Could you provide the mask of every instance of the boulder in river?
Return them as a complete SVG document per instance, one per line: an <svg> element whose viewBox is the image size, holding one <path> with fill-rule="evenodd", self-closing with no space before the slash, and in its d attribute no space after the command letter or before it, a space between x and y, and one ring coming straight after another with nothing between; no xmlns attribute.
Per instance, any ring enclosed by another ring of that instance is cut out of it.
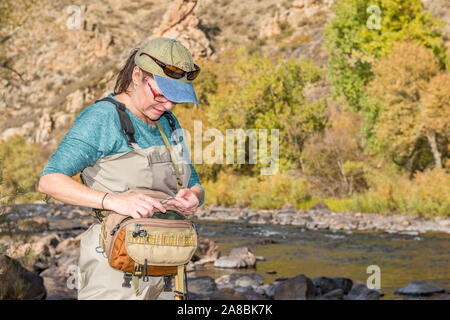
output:
<svg viewBox="0 0 450 320"><path fill-rule="evenodd" d="M260 274L256 273L232 273L234 274L225 275L215 280L218 287L221 288L229 287L233 288L238 287L246 288L251 287L249 288L255 289L259 287L264 284L264 278Z"/></svg>
<svg viewBox="0 0 450 320"><path fill-rule="evenodd" d="M246 300L246 295L231 288L223 288L219 290L211 296L211 300Z"/></svg>
<svg viewBox="0 0 450 320"><path fill-rule="evenodd" d="M208 276L199 276L201 277L189 278L187 282L188 284L188 292L191 292L197 295L204 296L210 296L217 292L218 290L217 286L213 278L212 278Z"/></svg>
<svg viewBox="0 0 450 320"><path fill-rule="evenodd" d="M274 295L274 300L307 300L314 299L315 295L315 288L313 283L311 279L302 274L286 280L276 285Z"/></svg>
<svg viewBox="0 0 450 320"><path fill-rule="evenodd" d="M47 293L43 283L43 279L38 275L23 268L19 262L5 255L0 255L0 270L2 271L0 274L0 299L42 300L46 298Z"/></svg>
<svg viewBox="0 0 450 320"><path fill-rule="evenodd" d="M424 281L415 281L413 282L412 282L406 286L395 291L394 294L402 295L415 296L430 296L434 294L443 293L446 291L442 288L438 286L428 282Z"/></svg>
<svg viewBox="0 0 450 320"><path fill-rule="evenodd" d="M314 284L316 291L316 295L319 296L326 294L331 291L338 289L342 290L343 294L348 294L353 286L353 282L351 279L343 278L333 278L321 277L317 277L312 280Z"/></svg>
<svg viewBox="0 0 450 320"><path fill-rule="evenodd" d="M379 290L374 290L370 289L363 283L354 283L350 292L345 296L344 297L345 300L379 300L379 299L382 294Z"/></svg>
<svg viewBox="0 0 450 320"><path fill-rule="evenodd" d="M342 300L344 296L344 294L343 290L338 288L330 291L325 294L318 297L316 298L319 300Z"/></svg>
<svg viewBox="0 0 450 320"><path fill-rule="evenodd" d="M217 259L220 254L217 244L213 241L207 238L201 237L199 237L198 242L198 246L193 256L192 261L203 263L206 263L213 262Z"/></svg>
<svg viewBox="0 0 450 320"><path fill-rule="evenodd" d="M256 263L256 258L253 254L248 247L240 247L236 248L233 248L228 256L224 256L217 259L214 263L214 267L225 268L241 268L254 267Z"/></svg>

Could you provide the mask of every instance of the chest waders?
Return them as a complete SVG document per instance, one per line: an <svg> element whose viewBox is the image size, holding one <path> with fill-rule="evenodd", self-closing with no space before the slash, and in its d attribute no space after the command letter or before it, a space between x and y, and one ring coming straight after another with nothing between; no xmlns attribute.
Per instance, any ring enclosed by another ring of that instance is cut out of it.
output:
<svg viewBox="0 0 450 320"><path fill-rule="evenodd" d="M131 189L143 189L159 191L174 197L181 188L187 188L191 173L191 169L188 163L178 159L184 159L182 148L178 134L173 134L176 145L172 147L159 122L155 121L158 130L164 142L165 146L153 146L146 149L141 149L134 138L135 131L130 118L126 111L125 105L109 97L95 102L106 101L114 104L119 116L121 128L132 150L124 153L105 157L99 160L91 167L87 167L82 170L80 176L82 183L94 189L114 194L119 194ZM165 285L163 291L171 291L172 278L175 278L175 299L180 300L187 297L187 281L185 265L180 265L176 267L166 267L163 273ZM133 282L136 294L139 295L138 285L139 277L145 282L149 275L146 263L143 265L136 265L133 272L124 272L124 278L123 287L131 287L131 281ZM107 218L106 211L94 208L91 214L101 222L100 247L105 248L106 230L105 226ZM176 133L175 119L166 111L163 115L167 120L173 133ZM170 215L159 214L157 218L174 219L183 219L185 216L177 217L172 213Z"/></svg>

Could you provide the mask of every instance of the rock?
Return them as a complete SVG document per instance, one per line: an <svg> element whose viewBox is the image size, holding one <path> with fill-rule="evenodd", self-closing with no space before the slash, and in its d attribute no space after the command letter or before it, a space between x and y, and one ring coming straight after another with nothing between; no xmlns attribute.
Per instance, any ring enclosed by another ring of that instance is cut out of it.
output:
<svg viewBox="0 0 450 320"><path fill-rule="evenodd" d="M278 277L273 281L278 282L280 282L288 280L290 278L284 277Z"/></svg>
<svg viewBox="0 0 450 320"><path fill-rule="evenodd" d="M223 257L221 257L214 262L214 267L221 268L243 268L247 267L247 264L243 260L232 258L230 258L227 256Z"/></svg>
<svg viewBox="0 0 450 320"><path fill-rule="evenodd" d="M415 296L428 296L439 293L444 293L445 291L444 289L431 283L424 281L416 281L412 282L406 286L395 291L394 294L402 295Z"/></svg>
<svg viewBox="0 0 450 320"><path fill-rule="evenodd" d="M317 277L312 280L315 287L315 291L317 296L323 295L329 293L327 292L333 291L337 289L341 289L344 294L348 294L353 286L353 282L351 279L343 278L333 278L321 277Z"/></svg>
<svg viewBox="0 0 450 320"><path fill-rule="evenodd" d="M245 288L250 287L254 289L260 286L264 283L264 278L260 274L256 273L233 273L226 275L222 276L215 280L216 283L219 288L231 288L240 287Z"/></svg>
<svg viewBox="0 0 450 320"><path fill-rule="evenodd" d="M42 257L36 257L36 258L33 265L33 270L39 274L50 267L49 259Z"/></svg>
<svg viewBox="0 0 450 320"><path fill-rule="evenodd" d="M445 227L450 227L450 218L444 219L445 218L436 217L435 219L435 223L436 221L440 226Z"/></svg>
<svg viewBox="0 0 450 320"><path fill-rule="evenodd" d="M195 264L191 261L190 260L186 267L186 272L190 272L195 271Z"/></svg>
<svg viewBox="0 0 450 320"><path fill-rule="evenodd" d="M296 213L296 207L292 204L288 202L284 204L280 211L281 212L287 212Z"/></svg>
<svg viewBox="0 0 450 320"><path fill-rule="evenodd" d="M175 39L183 44L190 51L194 58L205 57L209 56L214 52L206 35L199 27L199 21L193 11L197 3L197 0L175 0L164 15L158 28L154 32L155 36L162 36ZM178 66L182 68L184 66Z"/></svg>
<svg viewBox="0 0 450 320"><path fill-rule="evenodd" d="M275 289L276 285L274 284L266 284L268 285L263 285L262 287L264 290L264 294L271 299L273 299L275 295Z"/></svg>
<svg viewBox="0 0 450 320"><path fill-rule="evenodd" d="M60 237L56 234L51 234L44 237L40 237L41 241L45 242L48 246L52 248L56 248L57 246L61 241Z"/></svg>
<svg viewBox="0 0 450 320"><path fill-rule="evenodd" d="M291 224L295 226L302 227L306 227L306 226L309 221L303 217L302 217L298 215L297 214Z"/></svg>
<svg viewBox="0 0 450 320"><path fill-rule="evenodd" d="M71 93L66 96L66 101L65 106L64 108L67 113L75 113L82 108L85 101L84 98L83 92L79 89ZM54 127L58 127L60 124L59 122L62 120L58 120L55 122L59 124Z"/></svg>
<svg viewBox="0 0 450 320"><path fill-rule="evenodd" d="M204 261L213 262L217 259L220 254L217 244L213 241L209 239L201 237L199 237L198 242L198 246L193 256L192 260L195 261Z"/></svg>
<svg viewBox="0 0 450 320"><path fill-rule="evenodd" d="M230 283L234 286L246 287L250 287L255 288L264 284L264 279L260 274L256 273L248 273L246 274L231 274L229 279Z"/></svg>
<svg viewBox="0 0 450 320"><path fill-rule="evenodd" d="M257 213L255 213L249 216L248 221L249 223L254 224L264 224L271 223L271 221L273 218L273 213L269 211L260 211Z"/></svg>
<svg viewBox="0 0 450 320"><path fill-rule="evenodd" d="M293 224L292 223L296 217L296 215L295 213L283 212L278 212L278 213L274 215L273 220L272 220L274 224L287 225Z"/></svg>
<svg viewBox="0 0 450 320"><path fill-rule="evenodd" d="M18 242L12 243L9 247L7 251L8 256L14 259L20 258L28 255L39 256L50 256L50 251L48 247L44 242L40 241L41 242L28 243Z"/></svg>
<svg viewBox="0 0 450 320"><path fill-rule="evenodd" d="M56 253L59 253L66 252L69 250L75 249L79 249L80 245L80 240L78 239L72 238L68 238L59 243L56 248Z"/></svg>
<svg viewBox="0 0 450 320"><path fill-rule="evenodd" d="M48 295L47 299L52 300L73 300L77 299L77 291L75 287L69 288L68 284L69 274L67 269L63 267L52 267L47 269L40 274L44 280L44 284L47 290Z"/></svg>
<svg viewBox="0 0 450 320"><path fill-rule="evenodd" d="M217 286L213 278L212 278L208 276L200 276L202 277L189 278L188 281L188 291L199 295L210 296L217 292L218 290Z"/></svg>
<svg viewBox="0 0 450 320"><path fill-rule="evenodd" d="M350 292L345 296L344 297L345 300L377 300L380 298L381 294L379 291L370 289L364 284L362 283L357 283L355 284L354 284Z"/></svg>
<svg viewBox="0 0 450 320"><path fill-rule="evenodd" d="M206 296L198 294L192 292L188 292L187 296L187 300L210 300L210 297L208 296Z"/></svg>
<svg viewBox="0 0 450 320"><path fill-rule="evenodd" d="M274 300L306 300L313 299L315 295L315 290L313 282L307 277L303 275L299 275L289 279L282 282L276 286L274 296Z"/></svg>
<svg viewBox="0 0 450 320"><path fill-rule="evenodd" d="M3 132L0 136L0 141L2 141L6 140L10 137L14 135L18 135L23 136L25 133L23 129L24 128L13 127L15 128L9 128L3 131Z"/></svg>
<svg viewBox="0 0 450 320"><path fill-rule="evenodd" d="M323 202L321 201L317 201L319 202L316 202L313 206L308 209L310 210L326 211L330 211L329 207Z"/></svg>
<svg viewBox="0 0 450 320"><path fill-rule="evenodd" d="M43 279L38 275L23 268L19 262L3 254L0 258L0 282L0 299L6 299L41 300L45 299L47 294L46 289L44 286Z"/></svg>
<svg viewBox="0 0 450 320"><path fill-rule="evenodd" d="M277 10L274 17L269 19L262 24L265 27L262 27L259 36L261 38L270 38L280 34L281 33L281 29L279 24L280 20L280 16L278 11Z"/></svg>
<svg viewBox="0 0 450 320"><path fill-rule="evenodd" d="M278 243L278 242L272 239L264 239L262 240L258 240L257 239L256 244L261 245L275 244Z"/></svg>
<svg viewBox="0 0 450 320"><path fill-rule="evenodd" d="M409 226L411 223L409 221L405 220L403 221L402 221L401 225L404 226Z"/></svg>
<svg viewBox="0 0 450 320"><path fill-rule="evenodd" d="M318 300L342 300L344 295L344 294L343 290L338 288L330 291L327 293L319 297L318 296Z"/></svg>
<svg viewBox="0 0 450 320"><path fill-rule="evenodd" d="M37 144L42 143L49 139L50 135L54 128L54 121L50 115L49 113L43 112L43 116L40 118L39 122L39 126L36 132L34 140Z"/></svg>
<svg viewBox="0 0 450 320"><path fill-rule="evenodd" d="M248 300L269 300L269 298L264 295L263 292L261 293L256 292L256 291L251 290L246 293L245 294L245 299Z"/></svg>
<svg viewBox="0 0 450 320"><path fill-rule="evenodd" d="M214 267L227 268L239 268L254 267L256 263L256 258L250 250L246 247L240 247L238 248L233 248L228 256L221 257L214 262Z"/></svg>
<svg viewBox="0 0 450 320"><path fill-rule="evenodd" d="M222 288L216 292L211 296L211 300L246 300L246 296L242 293L235 290L231 288Z"/></svg>
<svg viewBox="0 0 450 320"><path fill-rule="evenodd" d="M39 216L34 216L34 217L23 219L18 220L18 226L19 230L27 232L41 232L49 230L49 221L47 218Z"/></svg>

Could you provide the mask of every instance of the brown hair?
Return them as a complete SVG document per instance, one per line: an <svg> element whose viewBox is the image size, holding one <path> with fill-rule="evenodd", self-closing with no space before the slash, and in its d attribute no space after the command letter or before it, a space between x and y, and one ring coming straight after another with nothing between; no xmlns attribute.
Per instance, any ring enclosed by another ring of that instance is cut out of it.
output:
<svg viewBox="0 0 450 320"><path fill-rule="evenodd" d="M124 66L120 71L117 77L116 83L114 89L114 95L120 94L123 93L128 93L128 89L132 81L132 78L133 70L136 65L134 60L135 56L139 49L133 49L132 53L131 54L128 58ZM152 78L152 75L142 70L148 77ZM145 81L143 77L141 81Z"/></svg>

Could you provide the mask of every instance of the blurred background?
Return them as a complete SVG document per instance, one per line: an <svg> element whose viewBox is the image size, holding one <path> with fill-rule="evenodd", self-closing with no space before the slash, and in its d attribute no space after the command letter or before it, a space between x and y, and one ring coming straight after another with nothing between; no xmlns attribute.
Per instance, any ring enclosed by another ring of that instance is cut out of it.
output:
<svg viewBox="0 0 450 320"><path fill-rule="evenodd" d="M191 52L202 71L194 84L200 102L199 106L177 105L173 111L183 127L194 136L194 120L202 121L203 131L214 127L224 134L227 128L279 129L280 165L276 175L260 176L261 164L194 164L207 194L205 208L235 208L239 210L309 210L317 203L331 212L346 213L359 221L363 214L373 213L382 218L397 216L435 222L446 228L450 226L449 136L450 102L450 2L445 0L258 0L92 1L2 0L0 7L0 196L3 213L11 213L11 205L43 204L44 196L36 191L41 171L81 110L113 91L116 76L132 50L155 35L179 39ZM427 275L427 279L449 279L448 236L442 232L425 245L437 250L438 272ZM367 241L365 247L352 255L350 249L339 246L349 262L381 239L346 239L347 244ZM402 257L394 255L390 261L407 259L427 250L413 242L407 245L412 251ZM400 286L420 277L425 266L417 262L414 276L390 284ZM388 249L386 241L373 256L379 256ZM360 276L350 273L345 276L364 279L365 269ZM221 226L210 226L216 236ZM317 268L308 263L312 277ZM284 276L293 276L299 272L290 270ZM240 243L251 246L250 238ZM429 256L420 259L430 264ZM405 227L412 223L399 220Z"/></svg>

